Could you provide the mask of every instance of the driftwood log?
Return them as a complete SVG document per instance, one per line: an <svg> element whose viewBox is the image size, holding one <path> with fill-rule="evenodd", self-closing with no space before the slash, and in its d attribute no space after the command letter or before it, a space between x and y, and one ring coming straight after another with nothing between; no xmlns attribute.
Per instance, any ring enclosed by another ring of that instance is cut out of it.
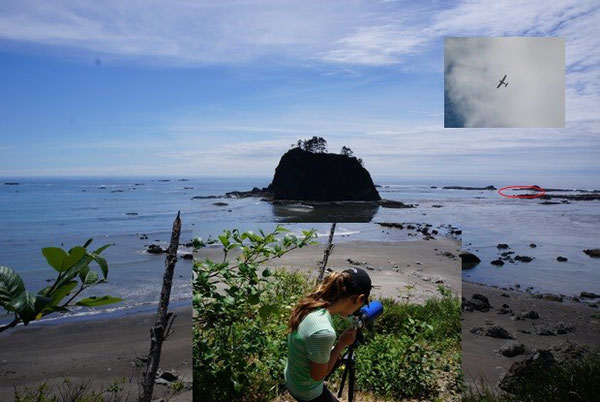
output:
<svg viewBox="0 0 600 402"><path fill-rule="evenodd" d="M168 311L174 271L177 260L177 253L181 229L180 211L178 213L173 224L170 244L167 250L167 255L165 261L165 272L163 278L163 282L157 314L156 323L150 330L151 338L150 348L146 370L141 381L141 390L139 398L139 402L151 402L155 380L160 361L162 346L165 339L169 336L175 315Z"/></svg>
<svg viewBox="0 0 600 402"><path fill-rule="evenodd" d="M322 262L319 272L317 281L318 283L322 282L324 274L327 264L329 256L333 250L334 247L333 242L333 238L336 226L336 223L332 223L330 231L327 245L324 252L324 256Z"/></svg>

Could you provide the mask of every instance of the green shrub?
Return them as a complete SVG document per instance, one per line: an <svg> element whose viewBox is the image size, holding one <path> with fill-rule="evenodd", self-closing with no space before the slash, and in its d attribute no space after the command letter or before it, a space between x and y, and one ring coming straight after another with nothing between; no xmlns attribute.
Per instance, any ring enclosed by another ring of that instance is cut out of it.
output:
<svg viewBox="0 0 600 402"><path fill-rule="evenodd" d="M193 278L193 306L198 315L194 323L194 393L207 401L219 401L243 398L249 400L263 399L268 395L275 395L283 370L281 362L285 363L286 317L303 289L297 286L301 278L297 276L283 277L279 274L271 279L273 273L267 268L259 275L261 265L274 258L278 258L290 251L311 244L316 231L305 231L302 238L288 234L289 230L278 226L273 233L226 231L218 237L223 249L223 260L217 263L208 259L194 264ZM228 253L238 250L239 254L232 262L227 259ZM207 245L198 238L194 243L198 248Z"/></svg>
<svg viewBox="0 0 600 402"><path fill-rule="evenodd" d="M410 397L427 397L433 392L435 383L435 355L423 341L414 342L409 336L394 336L379 334L375 334L372 340L361 346L357 350L357 386L360 390L372 392L379 395L397 398Z"/></svg>

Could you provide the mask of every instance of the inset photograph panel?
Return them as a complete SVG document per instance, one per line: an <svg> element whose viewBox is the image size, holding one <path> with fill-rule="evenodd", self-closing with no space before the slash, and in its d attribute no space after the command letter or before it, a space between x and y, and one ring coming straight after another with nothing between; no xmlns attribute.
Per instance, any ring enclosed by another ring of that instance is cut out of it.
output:
<svg viewBox="0 0 600 402"><path fill-rule="evenodd" d="M444 127L449 128L565 128L565 38L555 37L470 37L456 38L446 37L444 43Z"/></svg>
<svg viewBox="0 0 600 402"><path fill-rule="evenodd" d="M430 400L460 400L461 358L460 299L461 295L460 258L461 240L451 235L443 236L451 228L411 224L339 223L297 223L279 224L257 223L252 230L227 228L210 237L197 241L193 278L194 401L242 400L251 401L282 401L311 400L331 394L340 400L398 401L407 399ZM414 239L412 233L430 230L440 232L440 236Z"/></svg>

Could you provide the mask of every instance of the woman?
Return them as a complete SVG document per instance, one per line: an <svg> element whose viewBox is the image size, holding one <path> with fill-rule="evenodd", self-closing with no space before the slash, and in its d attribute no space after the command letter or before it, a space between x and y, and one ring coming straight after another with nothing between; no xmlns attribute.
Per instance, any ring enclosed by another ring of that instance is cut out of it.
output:
<svg viewBox="0 0 600 402"><path fill-rule="evenodd" d="M318 287L315 292L311 293L299 302L292 312L289 324L288 347L288 358L285 370L286 385L291 395L300 402L313 402L338 401L323 385L323 381L341 355L345 347L353 343L356 335L356 329L348 330L342 333L334 347L336 339L336 334L331 316L336 313L347 317L367 303L371 288L371 280L369 276L364 270L357 268L351 268L340 273L336 272L329 274Z"/></svg>

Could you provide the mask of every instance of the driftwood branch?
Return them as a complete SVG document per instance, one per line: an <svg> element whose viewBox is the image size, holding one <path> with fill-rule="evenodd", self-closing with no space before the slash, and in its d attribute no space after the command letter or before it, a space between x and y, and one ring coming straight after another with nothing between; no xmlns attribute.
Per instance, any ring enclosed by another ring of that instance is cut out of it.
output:
<svg viewBox="0 0 600 402"><path fill-rule="evenodd" d="M177 260L177 253L181 228L180 212L178 212L173 224L171 239L170 244L167 250L167 255L165 261L165 272L163 278L163 282L158 309L156 323L150 330L151 338L149 356L146 369L141 382L142 387L142 391L139 397L139 402L150 402L152 398L155 378L159 366L162 347L163 342L170 332L174 317L168 310L169 303L174 271Z"/></svg>
<svg viewBox="0 0 600 402"><path fill-rule="evenodd" d="M330 231L327 245L324 252L324 256L322 262L319 272L317 283L320 283L323 279L324 274L327 264L329 256L331 253L334 247L333 242L333 238L336 226L336 223L332 223L332 225Z"/></svg>

